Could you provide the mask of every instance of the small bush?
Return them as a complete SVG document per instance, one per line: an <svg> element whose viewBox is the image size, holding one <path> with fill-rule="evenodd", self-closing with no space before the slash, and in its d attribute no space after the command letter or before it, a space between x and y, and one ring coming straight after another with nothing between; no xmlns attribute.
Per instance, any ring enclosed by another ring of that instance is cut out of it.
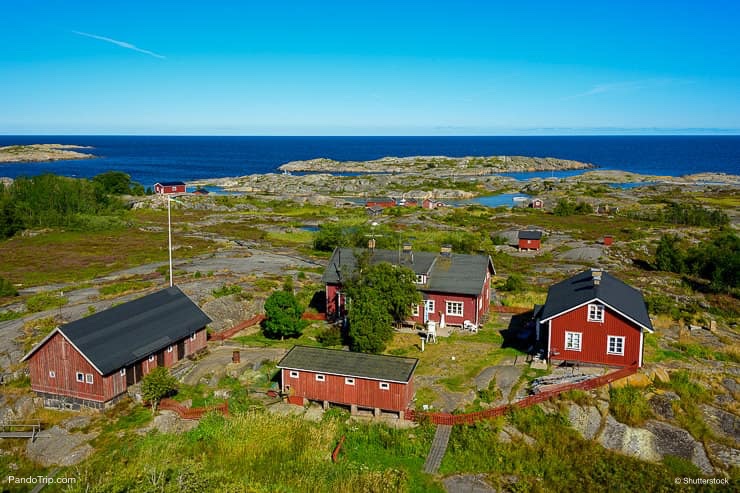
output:
<svg viewBox="0 0 740 493"><path fill-rule="evenodd" d="M211 292L215 298L223 297L235 294L240 294L242 291L242 287L238 285L225 285L220 288L215 289Z"/></svg>
<svg viewBox="0 0 740 493"><path fill-rule="evenodd" d="M616 420L631 426L639 426L653 415L647 400L639 389L628 385L621 388L614 388L610 389L610 410Z"/></svg>
<svg viewBox="0 0 740 493"><path fill-rule="evenodd" d="M17 296L18 292L17 291L11 282L1 277L0 278L0 297L13 296Z"/></svg>
<svg viewBox="0 0 740 493"><path fill-rule="evenodd" d="M66 305L68 302L67 298L60 295L45 293L40 293L30 297L26 301L26 306L29 312L39 312L56 308Z"/></svg>
<svg viewBox="0 0 740 493"><path fill-rule="evenodd" d="M511 274L506 280L502 286L500 290L511 292L522 292L525 288L525 283L521 275L515 274Z"/></svg>
<svg viewBox="0 0 740 493"><path fill-rule="evenodd" d="M335 326L331 326L321 331L316 337L317 342L326 347L331 346L338 346L342 344L342 335L339 327Z"/></svg>

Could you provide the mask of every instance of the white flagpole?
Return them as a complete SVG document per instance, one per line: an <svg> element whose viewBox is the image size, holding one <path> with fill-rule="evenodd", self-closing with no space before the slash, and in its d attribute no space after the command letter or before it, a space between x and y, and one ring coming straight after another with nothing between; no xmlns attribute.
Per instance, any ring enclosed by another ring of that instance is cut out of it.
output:
<svg viewBox="0 0 740 493"><path fill-rule="evenodd" d="M171 199L169 195L167 196L168 212L168 240L169 262L169 267L170 287L173 287L173 272L172 249L172 245L171 222Z"/></svg>

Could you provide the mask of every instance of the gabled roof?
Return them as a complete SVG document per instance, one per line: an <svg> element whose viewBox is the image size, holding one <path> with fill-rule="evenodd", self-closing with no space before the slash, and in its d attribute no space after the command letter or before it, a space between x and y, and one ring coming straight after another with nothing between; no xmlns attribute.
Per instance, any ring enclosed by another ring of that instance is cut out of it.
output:
<svg viewBox="0 0 740 493"><path fill-rule="evenodd" d="M518 239L536 240L540 240L542 236L542 231L536 230L520 230L518 233Z"/></svg>
<svg viewBox="0 0 740 493"><path fill-rule="evenodd" d="M102 375L106 375L142 359L190 335L213 321L177 287L170 287L59 327L26 355L23 360L27 359L36 351L56 332L60 332Z"/></svg>
<svg viewBox="0 0 740 493"><path fill-rule="evenodd" d="M411 254L394 250L373 249L370 254L370 264L384 262L407 267L414 271L417 275L427 275L427 283L421 288L425 291L430 291L471 295L476 295L480 293L486 278L487 270L495 274L495 270L490 257L485 255L451 254L447 257L434 252L415 252ZM321 281L330 284L341 284L343 276L353 273L357 267L355 251L368 251L364 249L338 248L333 252Z"/></svg>
<svg viewBox="0 0 740 493"><path fill-rule="evenodd" d="M588 303L597 302L602 303L650 332L654 332L641 292L602 270L599 284L595 285L592 271L587 270L550 287L548 293L546 301L539 316L540 321L544 322Z"/></svg>
<svg viewBox="0 0 740 493"><path fill-rule="evenodd" d="M419 359L403 357L361 353L331 349L302 346L294 346L276 366L279 368L308 371L312 372L401 383L410 381Z"/></svg>
<svg viewBox="0 0 740 493"><path fill-rule="evenodd" d="M185 184L184 182L180 181L167 181L165 182L158 182L154 185L158 184L162 186L184 186Z"/></svg>

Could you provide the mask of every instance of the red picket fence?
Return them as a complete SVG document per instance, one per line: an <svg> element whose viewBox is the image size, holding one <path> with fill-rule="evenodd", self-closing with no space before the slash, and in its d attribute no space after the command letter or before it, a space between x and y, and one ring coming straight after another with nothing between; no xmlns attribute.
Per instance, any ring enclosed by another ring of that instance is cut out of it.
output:
<svg viewBox="0 0 740 493"><path fill-rule="evenodd" d="M518 408L522 409L548 400L564 392L572 390L590 390L629 376L637 372L637 366L630 366L602 376L576 383L563 385L551 390L530 396L511 404L476 412L463 414L433 413L411 410L405 411L405 419L415 421L428 421L434 424L443 425L456 425L465 424L469 425L482 420L503 416L512 409Z"/></svg>
<svg viewBox="0 0 740 493"><path fill-rule="evenodd" d="M228 403L224 403L213 406L198 408L189 408L171 399L163 399L159 405L159 409L164 410L170 410L176 412L181 418L191 420L198 420L205 414L213 410L220 412L225 416L229 416Z"/></svg>
<svg viewBox="0 0 740 493"><path fill-rule="evenodd" d="M251 318L241 322L229 329L219 332L210 334L209 337L210 340L215 340L222 341L231 337L245 328L259 324L266 317L262 314L258 314Z"/></svg>

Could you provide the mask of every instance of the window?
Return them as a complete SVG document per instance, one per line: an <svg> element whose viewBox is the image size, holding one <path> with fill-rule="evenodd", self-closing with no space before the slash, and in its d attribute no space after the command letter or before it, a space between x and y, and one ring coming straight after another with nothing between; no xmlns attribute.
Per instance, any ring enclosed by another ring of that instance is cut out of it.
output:
<svg viewBox="0 0 740 493"><path fill-rule="evenodd" d="M126 374L126 369L124 368L123 367L120 371L120 376L125 376Z"/></svg>
<svg viewBox="0 0 740 493"><path fill-rule="evenodd" d="M433 300L424 300L425 308L427 314L433 314L435 310L435 301Z"/></svg>
<svg viewBox="0 0 740 493"><path fill-rule="evenodd" d="M79 382L84 382L84 374L81 372L76 372L76 381Z"/></svg>
<svg viewBox="0 0 740 493"><path fill-rule="evenodd" d="M624 355L624 341L625 337L621 336L608 336L607 353L608 354L620 355Z"/></svg>
<svg viewBox="0 0 740 493"><path fill-rule="evenodd" d="M604 322L604 306L597 304L588 304L588 322Z"/></svg>
<svg viewBox="0 0 740 493"><path fill-rule="evenodd" d="M173 346L169 345L171 346L168 346L167 351L169 353L171 353L173 350Z"/></svg>
<svg viewBox="0 0 740 493"><path fill-rule="evenodd" d="M195 341L196 339L196 335L194 332L192 335L191 333L190 339L191 341Z"/></svg>
<svg viewBox="0 0 740 493"><path fill-rule="evenodd" d="M150 355L148 359L148 362L154 362L155 358L155 356L154 355Z"/></svg>
<svg viewBox="0 0 740 493"><path fill-rule="evenodd" d="M88 373L87 375L86 373L86 383L88 384L92 384L93 382L93 375Z"/></svg>
<svg viewBox="0 0 740 493"><path fill-rule="evenodd" d="M355 380L356 379L347 377L346 379L345 377L345 384L347 385L354 386L355 384Z"/></svg>
<svg viewBox="0 0 740 493"><path fill-rule="evenodd" d="M418 284L422 284L426 283L426 275L421 274L417 274L416 277L415 283Z"/></svg>
<svg viewBox="0 0 740 493"><path fill-rule="evenodd" d="M56 374L55 376L55 371L51 370L49 372L49 378L55 378Z"/></svg>
<svg viewBox="0 0 740 493"><path fill-rule="evenodd" d="M565 349L570 350L577 351L581 351L581 333L571 332L565 332Z"/></svg>
<svg viewBox="0 0 740 493"><path fill-rule="evenodd" d="M290 371L290 378L299 378L299 372L297 371Z"/></svg>
<svg viewBox="0 0 740 493"><path fill-rule="evenodd" d="M380 382L379 384L379 388L382 390L389 390L390 388L390 384L386 382Z"/></svg>
<svg viewBox="0 0 740 493"><path fill-rule="evenodd" d="M415 316L419 316L419 305L413 305L412 308L412 316L417 317Z"/></svg>
<svg viewBox="0 0 740 493"><path fill-rule="evenodd" d="M325 381L325 375L321 374L316 374L315 379L316 381L323 382Z"/></svg>
<svg viewBox="0 0 740 493"><path fill-rule="evenodd" d="M446 301L446 314L453 316L463 316L463 302L459 301Z"/></svg>

